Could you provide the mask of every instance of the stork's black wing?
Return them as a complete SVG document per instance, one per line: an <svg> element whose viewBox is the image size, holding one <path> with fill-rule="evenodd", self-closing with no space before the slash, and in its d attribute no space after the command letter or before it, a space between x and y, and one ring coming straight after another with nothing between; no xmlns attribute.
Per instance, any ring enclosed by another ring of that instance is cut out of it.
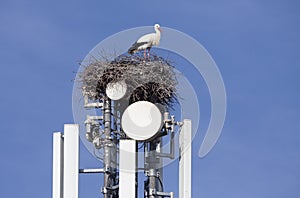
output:
<svg viewBox="0 0 300 198"><path fill-rule="evenodd" d="M148 43L146 42L136 42L128 49L128 53L130 54L134 54L133 53L137 52L138 48L143 45Z"/></svg>

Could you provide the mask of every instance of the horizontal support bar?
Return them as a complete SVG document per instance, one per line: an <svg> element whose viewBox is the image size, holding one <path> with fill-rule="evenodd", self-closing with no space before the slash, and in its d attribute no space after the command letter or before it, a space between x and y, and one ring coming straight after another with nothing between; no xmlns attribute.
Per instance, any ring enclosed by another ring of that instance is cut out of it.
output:
<svg viewBox="0 0 300 198"><path fill-rule="evenodd" d="M156 155L163 158L167 158L174 159L174 156L170 153L157 153Z"/></svg>
<svg viewBox="0 0 300 198"><path fill-rule="evenodd" d="M88 114L87 119L88 120L103 120L103 116L89 116Z"/></svg>
<svg viewBox="0 0 300 198"><path fill-rule="evenodd" d="M104 169L79 169L79 173L104 173L105 172Z"/></svg>
<svg viewBox="0 0 300 198"><path fill-rule="evenodd" d="M165 197L169 197L173 198L174 197L174 193L172 192L161 192L157 191L156 194L156 195Z"/></svg>
<svg viewBox="0 0 300 198"><path fill-rule="evenodd" d="M102 108L103 107L103 103L97 102L93 103L88 103L83 106L86 108Z"/></svg>

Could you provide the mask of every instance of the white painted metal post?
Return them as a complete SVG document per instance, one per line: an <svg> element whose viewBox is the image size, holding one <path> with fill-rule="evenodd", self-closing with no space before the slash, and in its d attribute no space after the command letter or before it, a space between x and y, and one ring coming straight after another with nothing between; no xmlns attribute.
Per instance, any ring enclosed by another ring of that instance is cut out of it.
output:
<svg viewBox="0 0 300 198"><path fill-rule="evenodd" d="M185 119L184 119L182 128L180 132L179 143L180 154L179 167L179 198L191 198L191 148L192 150L191 143L191 139L192 127L191 120Z"/></svg>
<svg viewBox="0 0 300 198"><path fill-rule="evenodd" d="M53 134L53 156L52 183L52 198L63 198L63 142L62 133L60 132L56 132L54 133Z"/></svg>
<svg viewBox="0 0 300 198"><path fill-rule="evenodd" d="M79 125L75 124L65 124L64 127L64 172L63 193L63 198L78 198L78 186L79 164Z"/></svg>
<svg viewBox="0 0 300 198"><path fill-rule="evenodd" d="M119 151L120 155L119 166L119 179L120 177L119 186L119 198L135 198L136 196L136 145L136 141L134 140L120 140L120 144Z"/></svg>

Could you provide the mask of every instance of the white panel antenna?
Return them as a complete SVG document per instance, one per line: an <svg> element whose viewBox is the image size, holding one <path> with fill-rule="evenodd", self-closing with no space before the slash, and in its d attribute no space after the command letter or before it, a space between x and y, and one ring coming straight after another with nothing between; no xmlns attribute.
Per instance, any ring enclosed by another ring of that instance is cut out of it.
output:
<svg viewBox="0 0 300 198"><path fill-rule="evenodd" d="M134 140L120 140L120 148L119 146L120 151L119 172L119 198L136 198L136 141Z"/></svg>
<svg viewBox="0 0 300 198"><path fill-rule="evenodd" d="M64 134L57 132L53 134L53 177L52 198L78 198L78 185L79 163L79 126L76 124L65 124L64 127Z"/></svg>

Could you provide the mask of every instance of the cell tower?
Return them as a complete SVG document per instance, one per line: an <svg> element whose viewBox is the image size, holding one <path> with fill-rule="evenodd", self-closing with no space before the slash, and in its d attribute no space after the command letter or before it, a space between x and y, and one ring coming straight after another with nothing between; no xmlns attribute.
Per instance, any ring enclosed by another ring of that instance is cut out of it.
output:
<svg viewBox="0 0 300 198"><path fill-rule="evenodd" d="M176 79L173 73L171 65L161 57L153 56L147 61L136 56L123 56L108 62L98 60L89 64L81 75L81 88L83 100L83 108L93 110L96 114L87 114L84 124L65 124L63 133L56 131L53 135L53 198L78 198L78 175L86 173L103 173L103 184L101 191L103 198L137 198L137 189L144 188L144 198L157 198L168 197L191 198L191 141L192 125L191 120L185 119L177 121L169 111L170 104L176 100ZM174 159L176 148L179 152L179 180L178 184L179 194L174 196L174 192L164 192L163 163L164 158ZM79 168L79 134L84 132L87 141L91 144L101 159L103 166L90 169ZM138 171L143 171L145 175L145 180L142 185L138 183ZM179 134L179 147L175 146L175 134L177 130ZM164 145L168 145L169 149L162 149ZM166 144L162 143L167 140Z"/></svg>

